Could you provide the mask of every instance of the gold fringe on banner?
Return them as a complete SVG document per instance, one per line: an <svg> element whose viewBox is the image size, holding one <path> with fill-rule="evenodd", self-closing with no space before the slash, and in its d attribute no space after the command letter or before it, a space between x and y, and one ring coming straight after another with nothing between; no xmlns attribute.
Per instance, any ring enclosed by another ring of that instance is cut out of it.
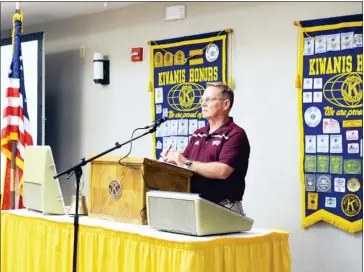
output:
<svg viewBox="0 0 364 272"><path fill-rule="evenodd" d="M153 50L151 45L152 43L152 41L148 41L148 45L150 45L150 74L149 78L150 78L148 86L148 92L153 92L154 87L154 83L152 82L154 70L153 69L154 63L153 65L154 61Z"/></svg>
<svg viewBox="0 0 364 272"><path fill-rule="evenodd" d="M301 31L301 25L299 21L294 21L294 25L298 26L297 46L297 72L295 82L295 88L300 89L302 88L302 77L300 74L300 68L301 62L300 53L301 47L300 45L303 40L302 34Z"/></svg>
<svg viewBox="0 0 364 272"><path fill-rule="evenodd" d="M227 34L228 32L229 38L230 52L230 56L229 60L230 64L229 71L229 82L228 84L230 88L233 88L233 78L232 73L233 75L232 64L233 56L232 58L233 50L233 45L232 47L233 42L233 38L232 40L233 34L233 30L231 29L226 29Z"/></svg>

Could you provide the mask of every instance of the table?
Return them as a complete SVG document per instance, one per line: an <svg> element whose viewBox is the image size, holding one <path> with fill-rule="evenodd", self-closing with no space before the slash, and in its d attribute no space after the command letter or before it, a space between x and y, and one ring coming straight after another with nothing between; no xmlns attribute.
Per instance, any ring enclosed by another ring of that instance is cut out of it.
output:
<svg viewBox="0 0 364 272"><path fill-rule="evenodd" d="M275 230L255 229L246 233L199 237L169 233L153 229L145 225L135 225L94 218L80 217L79 225L77 271L94 272L100 271L111 272L115 271L182 272L195 271L238 272L283 272L290 271L291 266L289 245L288 243L289 233ZM24 209L19 210L1 211L1 272L21 272L25 271L34 272L48 271L57 272L65 272L72 271L73 244L73 218L68 216L51 216Z"/></svg>

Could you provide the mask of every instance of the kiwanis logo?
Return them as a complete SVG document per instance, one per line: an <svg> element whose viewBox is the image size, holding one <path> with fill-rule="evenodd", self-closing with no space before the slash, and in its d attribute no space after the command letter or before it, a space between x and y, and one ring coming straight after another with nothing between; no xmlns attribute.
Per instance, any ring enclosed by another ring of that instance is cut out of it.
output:
<svg viewBox="0 0 364 272"><path fill-rule="evenodd" d="M323 89L323 93L326 99L331 103L335 105L340 107L351 108L361 107L363 99L363 86L362 77L360 73L353 72L349 73L339 74L329 79L326 83Z"/></svg>
<svg viewBox="0 0 364 272"><path fill-rule="evenodd" d="M122 187L121 183L117 180L113 180L109 183L108 190L110 196L113 200L117 200L121 197L122 191Z"/></svg>
<svg viewBox="0 0 364 272"><path fill-rule="evenodd" d="M201 85L194 83L182 83L177 85L176 85L171 88L167 95L167 100L169 105L174 109L178 111L186 112L196 110L200 108L200 104L199 101L203 94L204 89Z"/></svg>
<svg viewBox="0 0 364 272"><path fill-rule="evenodd" d="M344 196L341 202L341 208L344 214L349 217L353 217L359 214L361 210L361 202L358 196L357 196L353 194L349 194Z"/></svg>

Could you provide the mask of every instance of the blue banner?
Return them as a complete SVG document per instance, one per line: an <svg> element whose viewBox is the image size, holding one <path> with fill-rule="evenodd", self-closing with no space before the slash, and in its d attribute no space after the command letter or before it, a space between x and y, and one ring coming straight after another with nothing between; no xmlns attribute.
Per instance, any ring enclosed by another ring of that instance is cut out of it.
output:
<svg viewBox="0 0 364 272"><path fill-rule="evenodd" d="M153 151L156 159L160 158L160 152L165 148L171 147L182 152L183 152L190 138L195 130L206 125L206 121L202 116L200 103L200 99L203 94L207 82L222 82L226 83L227 73L227 45L228 35L232 30L222 30L224 31L203 34L172 39L155 41L150 41L151 48L151 76L150 89L153 93L152 98L152 118L155 120L165 117L169 119L158 127L156 133L153 134Z"/></svg>
<svg viewBox="0 0 364 272"><path fill-rule="evenodd" d="M299 22L300 31L299 74L299 106L301 146L301 155L300 170L302 186L302 202L303 214L302 227L307 227L322 220L351 233L362 231L362 176L363 172L362 154L363 124L362 120L363 112L363 79L362 15L349 16Z"/></svg>

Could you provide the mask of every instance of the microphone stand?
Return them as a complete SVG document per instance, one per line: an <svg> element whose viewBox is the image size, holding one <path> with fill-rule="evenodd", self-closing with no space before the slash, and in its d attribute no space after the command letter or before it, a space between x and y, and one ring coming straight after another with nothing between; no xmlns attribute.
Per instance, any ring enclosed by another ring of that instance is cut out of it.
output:
<svg viewBox="0 0 364 272"><path fill-rule="evenodd" d="M84 158L81 159L81 162L69 168L54 176L54 180L55 179L63 175L68 175L67 179L75 173L76 179L76 209L74 219L74 234L73 257L73 272L76 272L77 268L77 248L78 240L79 218L78 212L79 196L79 186L82 174L82 167L88 163L96 159L117 149L148 134L156 131L157 125L154 125L149 131L142 134L128 141L121 144L116 141L115 146L87 160Z"/></svg>

